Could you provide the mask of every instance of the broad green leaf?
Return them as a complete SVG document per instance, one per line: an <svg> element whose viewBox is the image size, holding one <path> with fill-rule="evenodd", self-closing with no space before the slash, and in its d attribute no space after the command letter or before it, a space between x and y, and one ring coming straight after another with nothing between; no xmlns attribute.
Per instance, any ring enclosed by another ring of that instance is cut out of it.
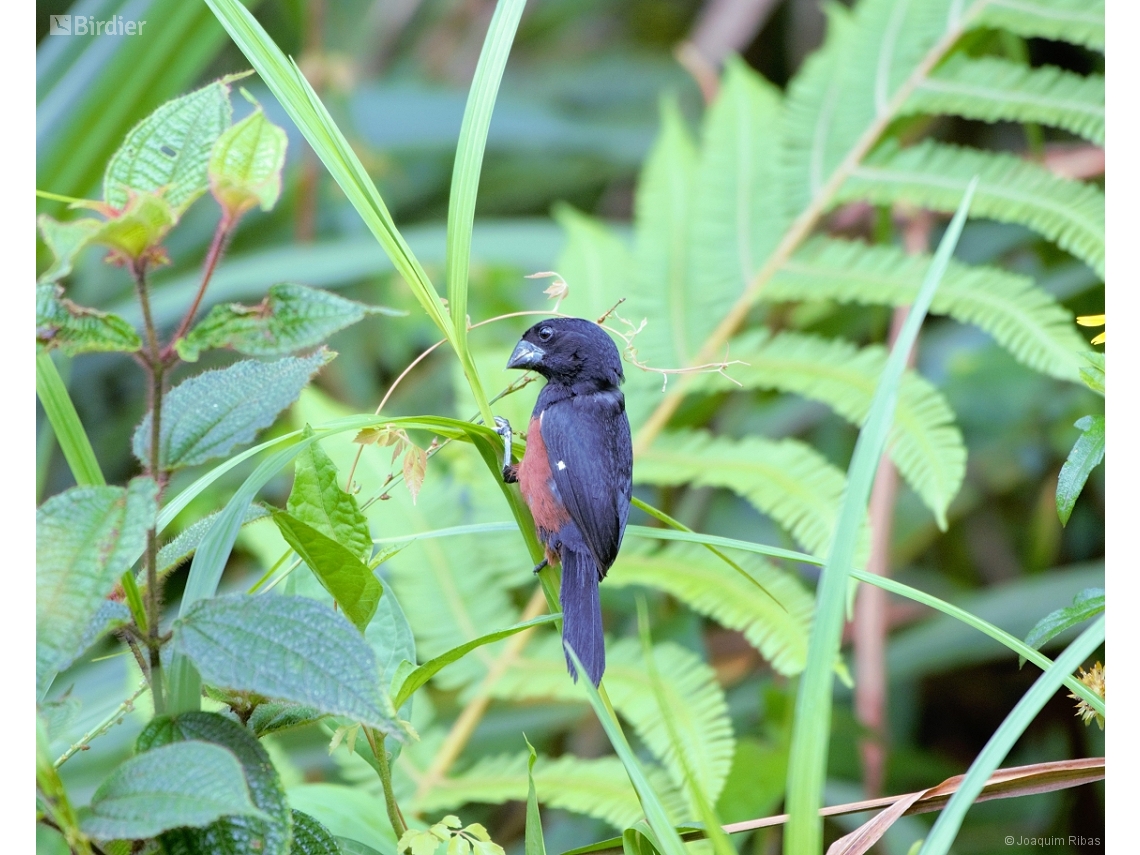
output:
<svg viewBox="0 0 1140 855"><path fill-rule="evenodd" d="M131 611L123 602L113 599L104 599L96 612L75 641L72 655L57 666L56 671L62 671L69 667L87 650L106 634L131 622Z"/></svg>
<svg viewBox="0 0 1140 855"><path fill-rule="evenodd" d="M313 707L283 702L271 701L257 705L247 721L247 725L258 738L274 732L312 723L324 716L320 710Z"/></svg>
<svg viewBox="0 0 1140 855"><path fill-rule="evenodd" d="M287 510L292 516L342 545L363 562L371 561L373 546L368 521L360 510L355 496L340 486L336 465L319 444L314 442L304 449L295 460L293 485L287 501ZM313 434L307 425L303 436L307 437Z"/></svg>
<svg viewBox="0 0 1140 855"><path fill-rule="evenodd" d="M1103 588L1088 588L1078 593L1070 606L1057 609L1043 618L1034 626L1025 639L1025 643L1035 649L1039 649L1046 643L1066 630L1096 616L1105 610L1105 592ZM1019 667L1024 664L1025 658L1019 656Z"/></svg>
<svg viewBox="0 0 1140 855"><path fill-rule="evenodd" d="M586 758L564 755L555 759L541 757L534 770L533 777L536 788L541 791L543 804L549 808L566 810L600 819L617 828L623 828L645 815L620 761L617 757ZM516 754L484 757L462 771L448 777L412 803L414 810L433 813L455 809L471 802L498 804L526 799L528 791L528 751ZM687 810L683 798L660 767L647 763L646 775L672 818L684 816Z"/></svg>
<svg viewBox="0 0 1140 855"><path fill-rule="evenodd" d="M1032 122L1061 128L1103 147L1104 141L1105 106L1104 75L1080 75L1048 65L1036 67L992 56L972 58L956 53L919 84L901 112L905 114L928 113L947 113L989 122L1002 121Z"/></svg>
<svg viewBox="0 0 1140 855"><path fill-rule="evenodd" d="M310 815L294 809L292 813L293 821L293 837L290 852L296 855L342 855L342 850L336 839L326 827Z"/></svg>
<svg viewBox="0 0 1140 855"><path fill-rule="evenodd" d="M91 240L102 227L102 223L94 218L86 217L71 221L59 222L44 213L37 218L37 223L44 240L54 257L52 264L38 278L39 283L55 282L69 274L72 269L74 258Z"/></svg>
<svg viewBox="0 0 1140 855"><path fill-rule="evenodd" d="M36 855L71 855L71 848L62 834L53 828L37 823L36 827L35 848Z"/></svg>
<svg viewBox="0 0 1140 855"><path fill-rule="evenodd" d="M232 595L197 601L174 624L172 648L192 662L206 682L224 688L254 692L269 697L315 707L325 713L344 715L390 734L403 734L393 718L389 699L379 690L379 672L372 649L345 618L324 605L302 597Z"/></svg>
<svg viewBox="0 0 1140 855"><path fill-rule="evenodd" d="M69 356L87 352L135 352L141 348L141 340L131 325L118 316L78 305L65 297L63 288L54 284L37 285L36 316L36 329L37 347L47 350L58 349Z"/></svg>
<svg viewBox="0 0 1140 855"><path fill-rule="evenodd" d="M811 595L794 576L781 570L759 556L737 556L737 563L763 585L764 591L745 580L726 563L707 550L692 544L677 544L662 550L652 551L631 543L623 548L607 578L609 584L622 587L637 585L664 591L698 612L716 620L724 627L742 632L749 643L768 660L773 670L789 676L802 672L807 652L807 636L814 604Z"/></svg>
<svg viewBox="0 0 1140 855"><path fill-rule="evenodd" d="M1056 494L1056 505L1058 514L1063 526L1067 523L1077 499L1083 489L1091 471L1103 461L1105 453L1105 417L1089 415L1079 419L1074 426L1082 431L1059 472Z"/></svg>
<svg viewBox="0 0 1140 855"><path fill-rule="evenodd" d="M77 630L92 621L116 581L143 550L147 530L154 525L157 508L157 485L150 478L136 478L126 487L75 487L50 499L38 509L36 519L36 665L37 693L41 696L54 672L77 653Z"/></svg>
<svg viewBox="0 0 1140 855"><path fill-rule="evenodd" d="M128 759L117 767L100 785L92 798L90 812L81 823L84 832L99 840L150 838L173 828L206 826L224 816L244 815L265 816L251 801L241 764L232 752L220 746L200 741L187 741L156 748Z"/></svg>
<svg viewBox="0 0 1140 855"><path fill-rule="evenodd" d="M172 717L164 716L153 719L138 737L139 751L149 751L159 746L196 741L220 746L231 752L241 765L253 804L263 812L263 816L226 816L202 828L170 830L162 835L162 845L166 855L245 855L252 852L261 855L289 855L292 817L278 773L258 739L239 723L215 713L191 712Z"/></svg>
<svg viewBox="0 0 1140 855"><path fill-rule="evenodd" d="M270 286L267 297L257 306L247 306L235 303L216 306L175 345L179 355L187 361L196 361L201 351L213 348L230 348L242 354L253 356L280 356L318 345L334 333L372 314L396 315L401 313L378 306L368 306L339 296L330 292L293 283L281 283Z"/></svg>
<svg viewBox="0 0 1140 855"><path fill-rule="evenodd" d="M537 755L534 748L524 736L528 751L527 771L528 789L526 812L525 839L524 855L546 855L546 850L536 788L534 780L534 767L537 759Z"/></svg>
<svg viewBox="0 0 1140 855"><path fill-rule="evenodd" d="M371 646L376 655L381 674L381 687L390 691L395 675L403 662L414 663L416 659L416 647L413 632L394 592L390 588L385 590L375 614L365 631L365 639ZM394 705L404 720L410 717L410 707L404 710L404 703Z"/></svg>
<svg viewBox="0 0 1140 855"><path fill-rule="evenodd" d="M362 787L328 783L306 783L288 787L288 797L292 807L313 817L338 838L347 838L365 845L369 854L374 850L387 855L394 855L396 843L395 835L384 811L382 799Z"/></svg>
<svg viewBox="0 0 1140 855"><path fill-rule="evenodd" d="M717 684L714 670L696 655L672 642L662 642L655 647L655 656L661 670L671 676L666 688L680 738L687 751L694 778L712 800L719 794L732 762L734 739L723 690ZM664 765L677 789L684 787L684 770L669 737L649 680L638 640L626 638L607 644L607 667L604 684L615 710L632 725L638 736ZM548 636L530 643L521 657L490 691L496 698L522 700L549 698L565 701L581 701L581 689L566 677L560 638Z"/></svg>
<svg viewBox="0 0 1140 855"><path fill-rule="evenodd" d="M383 591L383 586L372 570L346 547L285 511L275 510L272 514L273 521L288 544L309 567L337 602L346 615L360 631L364 631L375 612Z"/></svg>
<svg viewBox="0 0 1140 855"><path fill-rule="evenodd" d="M90 242L105 245L112 250L112 256L133 260L138 259L159 245L176 222L176 214L167 201L155 194L133 195L119 214L106 222L92 237ZM161 250L157 250L157 262L164 259Z"/></svg>
<svg viewBox="0 0 1140 855"><path fill-rule="evenodd" d="M458 660L474 649L510 636L522 631L544 624L553 623L559 619L560 615L544 615L537 618L494 632L479 637L430 660L417 668L406 678L394 700L394 705L398 708L405 702L432 677L447 665Z"/></svg>
<svg viewBox="0 0 1140 855"><path fill-rule="evenodd" d="M281 192L281 173L285 160L287 136L284 130L269 122L259 105L253 113L225 130L214 142L207 167L210 190L231 222L256 205L266 212L273 208Z"/></svg>
<svg viewBox="0 0 1140 855"><path fill-rule="evenodd" d="M207 165L214 143L230 123L232 112L229 100L229 86L225 80L220 80L162 105L129 132L121 147L109 161L104 178L104 201L113 208L123 210L132 194L160 193L168 204L179 213L207 189Z"/></svg>
<svg viewBox="0 0 1140 855"><path fill-rule="evenodd" d="M281 411L293 403L316 371L334 355L322 349L305 358L288 357L274 362L243 361L222 369L204 372L174 387L165 398L162 412L159 465L164 470L180 468L229 454L236 446L252 441L259 430L270 425ZM140 461L148 461L150 452L151 416L148 412L135 431L132 442L133 451Z"/></svg>

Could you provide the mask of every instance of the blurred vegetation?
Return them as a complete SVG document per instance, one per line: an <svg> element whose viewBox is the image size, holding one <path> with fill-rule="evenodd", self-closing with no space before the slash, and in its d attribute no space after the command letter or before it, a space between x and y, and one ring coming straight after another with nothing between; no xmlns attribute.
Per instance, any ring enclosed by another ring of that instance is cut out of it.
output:
<svg viewBox="0 0 1140 855"><path fill-rule="evenodd" d="M601 255L612 237L624 250L653 212L636 201L653 165L673 175L658 132L695 138L722 64L751 81L749 67L783 89L821 44L827 24L816 0L729 3L712 0L535 0L521 20L491 123L476 209L467 311L473 321L551 306L530 273L557 269L570 283L565 312L598 317L597 294L628 296L633 321L652 312L637 287L645 262ZM1103 400L1066 369L998 343L1000 320L954 320L936 307L919 337L914 368L948 404L967 456L943 503L903 462L884 567L897 579L964 608L1020 638L1084 589L1104 587L1104 467L1094 468L1064 527L1056 506L1057 477L1078 436L1077 419L1103 412ZM433 281L443 282L448 194L464 103L494 5L490 0L265 0L247 4L283 52L295 58L374 180L394 219ZM448 667L417 698L411 721L425 739L405 749L396 769L397 796L409 817L434 822L448 811L484 825L509 852L522 852L527 784L523 732L542 757L534 772L549 852L559 852L611 836L641 813L598 722L561 669L553 634L536 639L489 690L491 699L450 768L431 767L506 641ZM202 305L257 301L278 281L325 288L362 303L406 311L406 317L371 316L328 339L337 356L266 436L374 409L403 370L440 336L351 205L260 78L241 82L289 137L281 197L273 210L243 218ZM611 663L614 682L652 705L654 690L640 679L636 592L648 594L658 668L669 680L708 780L723 782L715 808L724 823L781 812L798 671L724 615L694 605L698 595L632 575L649 550L627 538L630 578L618 572L602 587ZM885 608L884 719L876 728L858 717L851 689L837 684L826 792L828 804L921 789L965 770L1038 674L967 625L893 597ZM48 6L37 5L37 187L52 194L99 199L104 167L131 128L166 100L250 65L204 3L79 0L70 13L148 20L146 38L83 39L47 36ZM788 501L755 497L693 442L713 433L718 443L795 440L819 453L812 472L847 467L858 429L831 399L729 366L744 388L701 374L669 423L691 439L638 457L638 496L698 531L824 555L827 547L788 518ZM415 632L419 661L521 619L533 579L516 534L494 532L409 545L380 568ZM311 723L263 738L293 805L341 834L395 851L375 773L356 752L328 751L329 730ZM894 119L885 135L908 144L923 139L1024 156L1103 189L1103 139L1072 125L962 117L954 105L933 104ZM1103 313L1104 283L1089 252L1065 251L1024 220L973 214L958 245L956 260L1020 274L1071 316ZM123 484L139 472L130 435L148 408L143 375L124 353L56 359L108 483ZM431 461L416 505L398 489L368 512L373 536L381 541L435 528L510 520L508 510L468 449L447 448ZM1103 784L973 806L955 843L955 853L993 852L1007 836L1099 838L1101 846L1049 846L1047 851L1100 851L1105 836ZM54 681L49 755L55 758L135 691L140 673L120 643L105 639ZM748 314L749 327L867 346L889 343L896 300L831 297L807 302L778 289ZM945 202L884 194L854 192L822 220L828 234L888 248L934 250L944 224ZM218 217L211 199L191 206L165 243L170 262L151 277L155 322L169 334L192 299ZM1104 54L1064 36L1024 38L995 25L967 33L960 53L1103 76ZM466 419L478 412L453 355L441 348L413 369L385 406L386 416L441 415ZM1059 691L1030 725L1003 766L1104 755L1104 734L1075 716L1073 702ZM130 716L59 770L73 802L84 805L113 766L129 755L150 714L145 695ZM65 282L70 299L141 323L130 276L87 249ZM262 521L245 528L220 586L223 592L247 590L285 550L274 526ZM501 369L527 318L472 329L471 350L490 396L513 380ZM37 502L61 493L75 482L40 410ZM637 722L634 749L642 759L663 758L669 743L633 698L624 709L611 685L621 715ZM384 450L367 448L353 475L362 502L384 492L392 467ZM185 509L175 530L221 508L248 473L234 469ZM639 341L639 356L660 367L679 363L666 321L655 319ZM659 401L660 379L628 366L630 409L644 417ZM790 584L787 603L805 601L819 570L786 562L771 584ZM933 821L926 815L902 819L884 839L882 852L905 852ZM523 425L535 386L495 403L495 412ZM733 839L740 851L777 852L780 836L770 828ZM345 477L357 449L343 435L322 445ZM233 360L214 350L177 369L172 382ZM292 479L281 472L259 497L283 508ZM174 473L167 493L174 496L207 469L198 465ZM185 565L169 577L164 600L176 605L186 578ZM610 263L597 283L587 281L590 250ZM655 763L657 774L686 814L681 786ZM64 204L41 198L39 212L70 220ZM831 840L859 823L836 817L825 826ZM1042 648L1053 654L1076 635L1070 629ZM441 579L459 604L439 605ZM851 646L849 629L843 655L858 678ZM235 121L253 109L234 97ZM752 361L735 342L728 358ZM40 269L52 258L40 241Z"/></svg>

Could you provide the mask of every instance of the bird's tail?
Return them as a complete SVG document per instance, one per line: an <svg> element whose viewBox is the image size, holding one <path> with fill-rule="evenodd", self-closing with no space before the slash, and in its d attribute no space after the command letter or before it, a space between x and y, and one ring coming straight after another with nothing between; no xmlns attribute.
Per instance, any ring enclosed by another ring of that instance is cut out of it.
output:
<svg viewBox="0 0 1140 855"><path fill-rule="evenodd" d="M591 682L596 686L600 683L605 667L605 657L598 574L592 555L588 552L576 552L564 547L561 554L562 577L560 598L563 616L563 639L580 659ZM577 680L576 669L567 653L567 666L572 677Z"/></svg>

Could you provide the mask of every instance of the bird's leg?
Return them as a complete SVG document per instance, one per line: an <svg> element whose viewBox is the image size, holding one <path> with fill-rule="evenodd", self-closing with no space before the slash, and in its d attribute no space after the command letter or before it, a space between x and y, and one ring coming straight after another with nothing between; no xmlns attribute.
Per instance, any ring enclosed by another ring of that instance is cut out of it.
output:
<svg viewBox="0 0 1140 855"><path fill-rule="evenodd" d="M495 416L495 431L502 437L504 444L504 449L502 475L505 483L517 483L517 465L511 463L512 453L512 430L509 422L506 418Z"/></svg>
<svg viewBox="0 0 1140 855"><path fill-rule="evenodd" d="M549 562L547 558L544 558L540 563L535 566L533 570L534 574L538 574L541 570L548 566Z"/></svg>

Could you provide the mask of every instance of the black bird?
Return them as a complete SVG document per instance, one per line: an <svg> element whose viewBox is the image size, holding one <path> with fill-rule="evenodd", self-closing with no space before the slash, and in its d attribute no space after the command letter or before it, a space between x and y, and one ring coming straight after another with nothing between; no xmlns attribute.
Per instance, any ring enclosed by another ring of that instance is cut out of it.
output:
<svg viewBox="0 0 1140 855"><path fill-rule="evenodd" d="M598 324L577 317L544 320L525 332L508 361L507 368L534 370L546 378L530 419L524 457L517 466L510 463L510 425L497 419L506 443L503 477L509 483L517 480L545 548L545 558L536 571L548 563L562 565L561 601L564 639L580 659L590 680L598 686L605 668L604 640L598 586L617 557L627 521L632 491L632 444L624 397L618 386L625 380L618 348ZM567 655L567 665L576 682L577 674Z"/></svg>

